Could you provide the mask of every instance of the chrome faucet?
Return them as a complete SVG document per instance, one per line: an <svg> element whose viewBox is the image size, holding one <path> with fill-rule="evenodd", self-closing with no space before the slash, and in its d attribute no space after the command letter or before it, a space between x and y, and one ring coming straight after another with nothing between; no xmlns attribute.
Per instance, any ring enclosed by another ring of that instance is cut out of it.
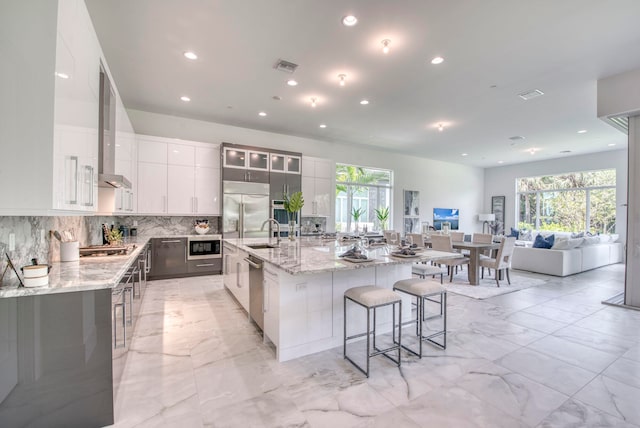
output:
<svg viewBox="0 0 640 428"><path fill-rule="evenodd" d="M277 240L276 242L279 247L280 243L280 225L274 218L270 218L266 220L265 220L262 225L261 230L264 230L265 225L269 223L272 223L276 225ZM269 236L269 241L271 240L271 236Z"/></svg>

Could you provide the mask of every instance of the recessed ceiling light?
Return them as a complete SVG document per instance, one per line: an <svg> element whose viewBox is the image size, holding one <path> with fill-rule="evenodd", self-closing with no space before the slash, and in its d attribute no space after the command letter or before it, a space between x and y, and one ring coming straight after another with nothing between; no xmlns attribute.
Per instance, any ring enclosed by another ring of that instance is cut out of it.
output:
<svg viewBox="0 0 640 428"><path fill-rule="evenodd" d="M287 81L287 84L290 86L297 86L298 84L297 80L291 79Z"/></svg>
<svg viewBox="0 0 640 428"><path fill-rule="evenodd" d="M536 153L538 149L534 148L531 148L527 150L531 155L534 155Z"/></svg>
<svg viewBox="0 0 640 428"><path fill-rule="evenodd" d="M321 128L325 128L328 126L325 124L320 124L319 127Z"/></svg>
<svg viewBox="0 0 640 428"><path fill-rule="evenodd" d="M364 99L360 101L360 104L363 105L368 105L369 103L370 102L366 99Z"/></svg>
<svg viewBox="0 0 640 428"><path fill-rule="evenodd" d="M389 39L385 39L381 41L381 43L383 46L382 51L384 54L388 54L390 49L389 47L391 40Z"/></svg>
<svg viewBox="0 0 640 428"><path fill-rule="evenodd" d="M583 130L585 129L577 131L578 134L582 134L587 133L587 130Z"/></svg>
<svg viewBox="0 0 640 428"><path fill-rule="evenodd" d="M461 156L465 157L469 155L467 153L463 153L462 152Z"/></svg>
<svg viewBox="0 0 640 428"><path fill-rule="evenodd" d="M260 117L261 116L263 117L268 115L267 114L267 113L263 111L262 111L258 113Z"/></svg>
<svg viewBox="0 0 640 428"><path fill-rule="evenodd" d="M444 129L444 124L440 123L437 126L438 129L441 133Z"/></svg>
<svg viewBox="0 0 640 428"><path fill-rule="evenodd" d="M341 86L345 86L345 84L346 74L340 74L338 75L339 81L339 85Z"/></svg>
<svg viewBox="0 0 640 428"><path fill-rule="evenodd" d="M343 16L342 21L343 25L348 26L353 26L357 24L358 20L355 16L351 15L348 15L344 17Z"/></svg>
<svg viewBox="0 0 640 428"><path fill-rule="evenodd" d="M612 147L616 145L616 143L610 143L606 146L611 147Z"/></svg>
<svg viewBox="0 0 640 428"><path fill-rule="evenodd" d="M317 101L315 97L311 97L311 107L315 108L317 104L316 105L316 101Z"/></svg>
<svg viewBox="0 0 640 428"><path fill-rule="evenodd" d="M505 163L504 162L503 160L500 160L496 163L501 164Z"/></svg>
<svg viewBox="0 0 640 428"><path fill-rule="evenodd" d="M70 76L68 74L61 72L56 72L55 75L63 79L69 79Z"/></svg>
<svg viewBox="0 0 640 428"><path fill-rule="evenodd" d="M199 57L194 52L190 51L187 51L183 53L183 54L186 58L191 60L195 60Z"/></svg>
<svg viewBox="0 0 640 428"><path fill-rule="evenodd" d="M444 58L437 56L438 57L434 57L431 61L431 64L438 65L436 64L441 64L444 60Z"/></svg>
<svg viewBox="0 0 640 428"><path fill-rule="evenodd" d="M181 96L180 99L184 102L188 102L192 100L187 96Z"/></svg>

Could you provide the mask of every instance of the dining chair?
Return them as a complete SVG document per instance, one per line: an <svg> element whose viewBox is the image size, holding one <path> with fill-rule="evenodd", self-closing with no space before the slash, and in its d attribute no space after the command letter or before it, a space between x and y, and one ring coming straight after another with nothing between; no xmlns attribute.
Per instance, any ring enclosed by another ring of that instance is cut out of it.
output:
<svg viewBox="0 0 640 428"><path fill-rule="evenodd" d="M491 244L493 241L493 234L477 233L473 233L471 242L474 243ZM483 250L480 255L480 259L486 259L490 258L494 250ZM490 268L488 274L491 274Z"/></svg>
<svg viewBox="0 0 640 428"><path fill-rule="evenodd" d="M425 246L423 234L419 233L407 233L407 238L410 244L415 244L417 247L422 248Z"/></svg>
<svg viewBox="0 0 640 428"><path fill-rule="evenodd" d="M449 234L451 237L452 243L459 243L464 242L464 232L450 232ZM454 252L460 253L466 256L470 253L466 250L453 249L453 253ZM456 266L456 272L457 274L457 270L458 266ZM459 267L462 269L462 266Z"/></svg>
<svg viewBox="0 0 640 428"><path fill-rule="evenodd" d="M383 230L383 235L387 243L388 244L393 245L397 245L399 242L399 235L396 231L392 230L385 230L384 232Z"/></svg>
<svg viewBox="0 0 640 428"><path fill-rule="evenodd" d="M431 235L432 249L437 251L450 252L454 252L452 245L452 239L450 235ZM438 260L436 263L447 266L450 279L452 283L454 271L454 267L465 265L470 263L470 259L466 257L462 257L460 258L449 258Z"/></svg>
<svg viewBox="0 0 640 428"><path fill-rule="evenodd" d="M492 258L480 259L480 265L482 269L482 279L484 276L484 267L495 269L495 280L498 287L500 287L499 278L499 273L501 270L505 270L508 283L510 285L509 269L511 268L511 262L515 244L516 237L501 238L502 240L495 259Z"/></svg>

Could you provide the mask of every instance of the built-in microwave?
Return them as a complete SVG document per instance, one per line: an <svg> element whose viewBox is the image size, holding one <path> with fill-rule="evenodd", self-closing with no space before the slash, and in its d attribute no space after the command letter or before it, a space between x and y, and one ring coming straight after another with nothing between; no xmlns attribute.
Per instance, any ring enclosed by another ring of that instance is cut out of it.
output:
<svg viewBox="0 0 640 428"><path fill-rule="evenodd" d="M221 250L221 235L196 235L188 237L187 243L188 245L187 258L189 260L195 260L221 258L222 257Z"/></svg>
<svg viewBox="0 0 640 428"><path fill-rule="evenodd" d="M272 200L272 217L281 225L288 225L289 220L287 212L284 207L284 200ZM294 216L292 213L292 220L296 220L296 224L298 221L297 212ZM281 231L285 231L282 228Z"/></svg>

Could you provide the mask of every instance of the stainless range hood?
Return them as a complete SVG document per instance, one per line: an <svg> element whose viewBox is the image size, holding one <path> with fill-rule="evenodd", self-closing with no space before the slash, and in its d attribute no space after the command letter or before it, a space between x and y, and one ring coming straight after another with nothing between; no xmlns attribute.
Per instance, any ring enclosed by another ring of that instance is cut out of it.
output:
<svg viewBox="0 0 640 428"><path fill-rule="evenodd" d="M98 169L99 187L114 188L131 188L131 182L124 176L115 174L115 136L116 130L115 125L116 107L115 109L116 100L115 95L111 87L109 79L102 66L100 72L100 100L99 123L99 156Z"/></svg>

